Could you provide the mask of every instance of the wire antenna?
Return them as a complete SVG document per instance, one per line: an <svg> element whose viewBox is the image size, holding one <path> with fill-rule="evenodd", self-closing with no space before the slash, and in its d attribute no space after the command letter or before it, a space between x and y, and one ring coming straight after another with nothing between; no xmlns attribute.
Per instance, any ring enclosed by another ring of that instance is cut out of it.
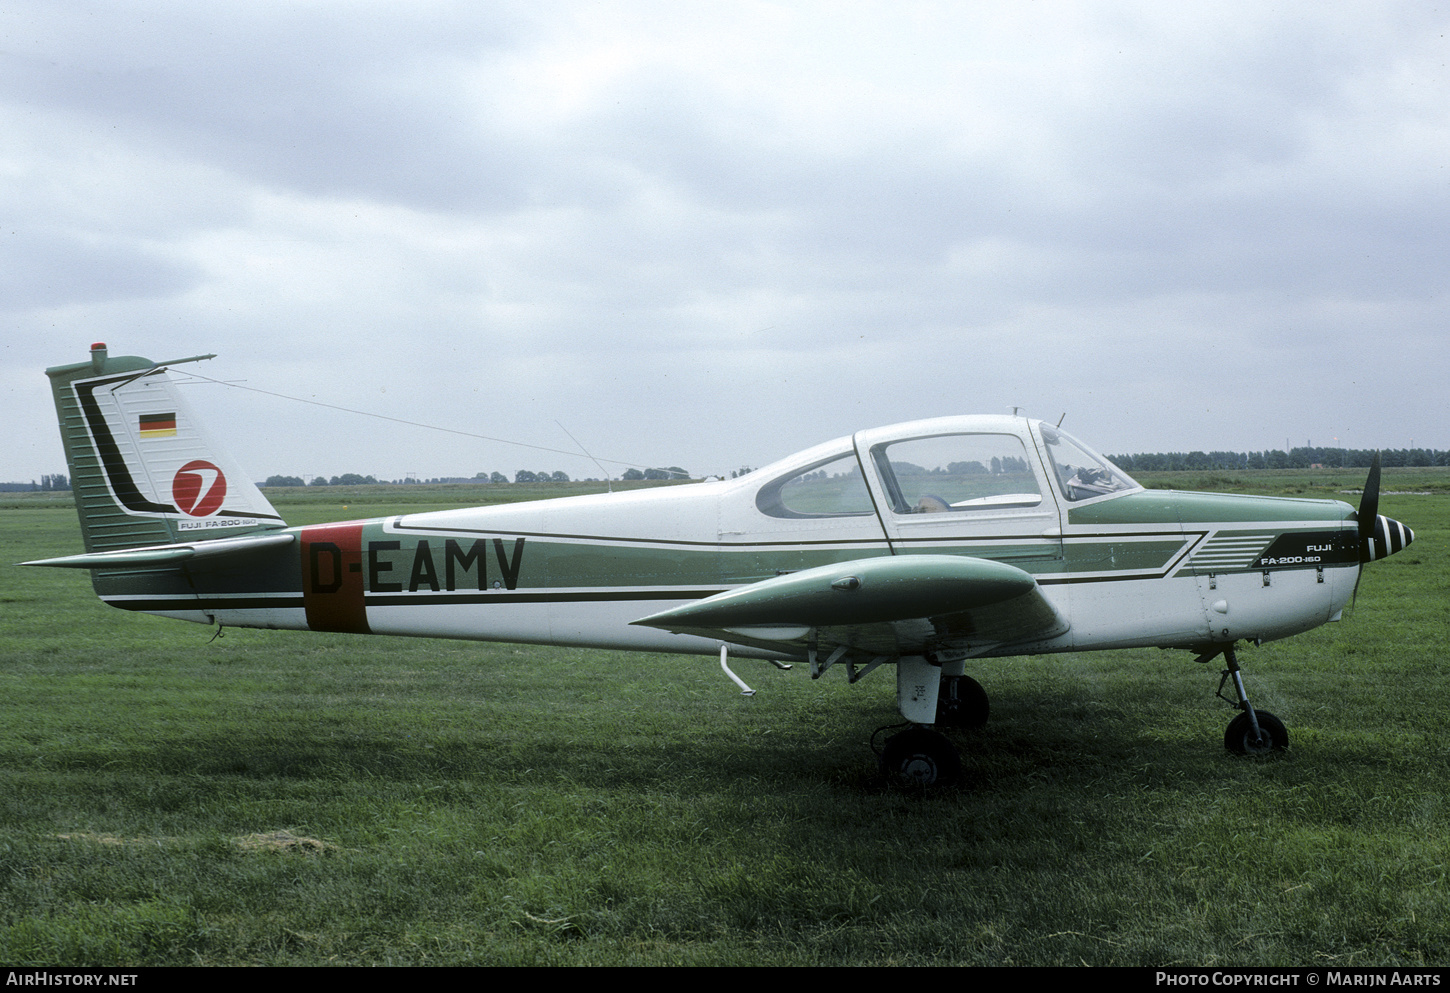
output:
<svg viewBox="0 0 1450 993"><path fill-rule="evenodd" d="M572 434L564 426L561 422L555 419L555 422L560 428L589 459L594 462L604 476L606 483L608 492L612 494L612 482L609 474L604 468Z"/></svg>
<svg viewBox="0 0 1450 993"><path fill-rule="evenodd" d="M435 431L557 454L575 456L575 452L510 440L381 414L242 385L238 382L218 380L190 371L189 375L198 380L301 403ZM645 465L622 460L604 459L603 461L618 465L643 469ZM599 460L590 455L590 459L599 465Z"/></svg>

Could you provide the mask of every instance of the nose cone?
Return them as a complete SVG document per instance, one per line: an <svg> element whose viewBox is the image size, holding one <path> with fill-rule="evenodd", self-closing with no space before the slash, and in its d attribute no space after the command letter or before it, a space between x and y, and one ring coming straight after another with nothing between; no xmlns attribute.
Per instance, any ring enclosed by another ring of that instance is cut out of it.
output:
<svg viewBox="0 0 1450 993"><path fill-rule="evenodd" d="M1360 553L1361 562L1376 561L1401 550L1410 544L1414 538L1413 531L1401 523L1382 515L1377 515L1372 535L1362 538Z"/></svg>

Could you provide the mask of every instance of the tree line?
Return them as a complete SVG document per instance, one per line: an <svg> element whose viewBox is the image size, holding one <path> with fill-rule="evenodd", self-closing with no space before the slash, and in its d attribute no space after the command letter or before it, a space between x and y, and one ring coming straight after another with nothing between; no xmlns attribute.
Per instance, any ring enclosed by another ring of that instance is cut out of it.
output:
<svg viewBox="0 0 1450 993"><path fill-rule="evenodd" d="M480 472L471 477L436 477L424 479L413 477L389 480L353 473L347 473L330 477L317 476L308 481L299 476L278 474L267 477L260 485L267 487L285 487L359 485L397 485L455 483L486 484L535 483L566 483L576 481L563 471L534 471L521 469L516 471L512 480L499 471ZM666 468L628 469L620 477L625 480L682 480L691 478L686 469L676 466ZM584 482L599 482L591 478L577 481Z"/></svg>
<svg viewBox="0 0 1450 993"><path fill-rule="evenodd" d="M33 480L27 483L19 482L10 482L0 483L0 492L33 492L37 491L50 492L69 491L71 487L68 478L65 474L50 474L42 476L39 483Z"/></svg>
<svg viewBox="0 0 1450 993"><path fill-rule="evenodd" d="M1322 467L1369 468L1377 451L1317 446L1304 446L1289 449L1243 452L1211 451L1124 454L1108 456L1114 463L1126 471L1230 470L1314 468ZM1450 466L1450 451L1419 448L1379 450L1383 467L1413 467Z"/></svg>

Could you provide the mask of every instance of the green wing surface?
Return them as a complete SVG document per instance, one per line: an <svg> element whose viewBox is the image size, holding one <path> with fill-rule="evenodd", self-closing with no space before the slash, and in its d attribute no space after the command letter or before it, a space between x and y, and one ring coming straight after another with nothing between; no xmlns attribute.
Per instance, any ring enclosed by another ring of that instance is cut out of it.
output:
<svg viewBox="0 0 1450 993"><path fill-rule="evenodd" d="M922 554L874 557L814 568L754 583L636 620L633 624L763 647L845 646L863 653L888 656L948 652L974 656L1006 644L1048 639L1066 632L1070 626L1029 573L1009 564L972 557Z"/></svg>

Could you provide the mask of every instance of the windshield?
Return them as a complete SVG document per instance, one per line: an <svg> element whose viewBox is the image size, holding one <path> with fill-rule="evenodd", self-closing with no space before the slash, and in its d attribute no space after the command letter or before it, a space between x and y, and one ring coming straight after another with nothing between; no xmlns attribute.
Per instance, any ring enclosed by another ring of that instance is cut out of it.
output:
<svg viewBox="0 0 1450 993"><path fill-rule="evenodd" d="M1042 424L1041 431L1051 466L1068 501L1078 501L1117 492L1140 488L1138 484L1111 463L1059 429Z"/></svg>

